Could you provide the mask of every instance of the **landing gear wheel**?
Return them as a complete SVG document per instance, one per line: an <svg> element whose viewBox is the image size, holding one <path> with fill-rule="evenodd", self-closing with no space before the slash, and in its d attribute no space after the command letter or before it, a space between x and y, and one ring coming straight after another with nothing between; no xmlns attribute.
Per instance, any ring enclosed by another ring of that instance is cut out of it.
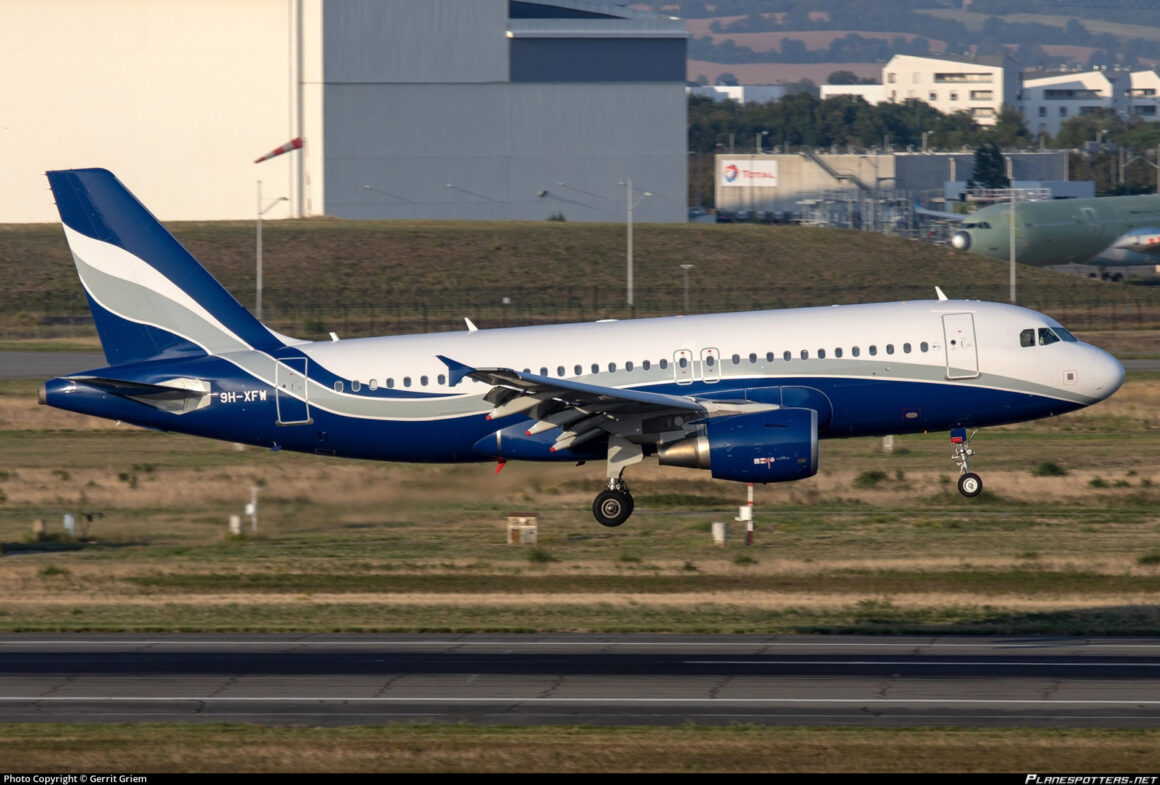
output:
<svg viewBox="0 0 1160 785"><path fill-rule="evenodd" d="M983 485L980 477L976 474L968 472L960 476L958 483L958 490L964 496L970 498L977 496L981 493Z"/></svg>
<svg viewBox="0 0 1160 785"><path fill-rule="evenodd" d="M596 496L593 505L593 514L598 523L607 527L616 527L625 522L632 513L634 508L633 498L628 492L608 489L602 492Z"/></svg>

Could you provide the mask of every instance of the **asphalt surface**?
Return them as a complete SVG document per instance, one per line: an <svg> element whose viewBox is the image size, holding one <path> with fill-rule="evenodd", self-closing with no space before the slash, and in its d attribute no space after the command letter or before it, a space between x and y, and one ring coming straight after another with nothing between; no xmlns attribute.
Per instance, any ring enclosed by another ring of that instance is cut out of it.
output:
<svg viewBox="0 0 1160 785"><path fill-rule="evenodd" d="M1155 727L1160 719L1160 638L897 638L794 636L193 635L52 635L0 634L0 722L216 722L231 721L313 725L374 724L400 721L524 725L575 723L606 725L730 724L905 726Z"/></svg>
<svg viewBox="0 0 1160 785"><path fill-rule="evenodd" d="M103 367L107 364L101 352L0 352L0 379L49 379L76 372Z"/></svg>

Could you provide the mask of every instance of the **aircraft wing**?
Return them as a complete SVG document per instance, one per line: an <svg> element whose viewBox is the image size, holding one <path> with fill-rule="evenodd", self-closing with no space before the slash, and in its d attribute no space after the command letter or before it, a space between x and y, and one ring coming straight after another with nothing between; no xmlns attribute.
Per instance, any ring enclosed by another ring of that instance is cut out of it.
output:
<svg viewBox="0 0 1160 785"><path fill-rule="evenodd" d="M1117 249L1130 251L1141 254L1160 255L1160 228L1142 228L1131 231L1120 237L1113 243L1112 247Z"/></svg>
<svg viewBox="0 0 1160 785"><path fill-rule="evenodd" d="M956 222L962 222L971 216L964 214L945 211L938 211L922 207L921 203L916 197L914 210L916 214Z"/></svg>
<svg viewBox="0 0 1160 785"><path fill-rule="evenodd" d="M682 424L713 416L780 408L775 405L738 400L715 400L609 387L538 375L499 367L475 368L438 356L450 369L450 382L453 387L464 378L470 378L492 386L484 398L495 406L488 416L492 420L520 413L538 422L526 431L529 436L560 427L562 433L551 449L556 450L574 446L606 433L622 436L633 442L649 441L649 435L680 428Z"/></svg>

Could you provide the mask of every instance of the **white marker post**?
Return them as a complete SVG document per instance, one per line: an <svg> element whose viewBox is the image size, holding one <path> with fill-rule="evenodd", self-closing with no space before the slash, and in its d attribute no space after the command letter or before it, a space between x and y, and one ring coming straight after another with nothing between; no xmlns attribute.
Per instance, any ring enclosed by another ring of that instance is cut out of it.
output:
<svg viewBox="0 0 1160 785"><path fill-rule="evenodd" d="M754 505L754 488L752 483L749 483L747 490L747 505L739 507L739 514L735 521L746 523L746 546L753 545L754 535L753 507Z"/></svg>

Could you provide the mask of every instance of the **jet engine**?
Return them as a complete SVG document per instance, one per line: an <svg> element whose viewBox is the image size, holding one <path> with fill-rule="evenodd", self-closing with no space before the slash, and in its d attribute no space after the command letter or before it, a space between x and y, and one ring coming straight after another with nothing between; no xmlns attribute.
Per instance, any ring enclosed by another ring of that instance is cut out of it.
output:
<svg viewBox="0 0 1160 785"><path fill-rule="evenodd" d="M746 482L765 483L795 480L813 476L818 470L818 414L813 408L782 408L763 412L730 415L711 418L704 422L696 433L679 440L660 444L657 452L659 464L709 470L714 478Z"/></svg>

